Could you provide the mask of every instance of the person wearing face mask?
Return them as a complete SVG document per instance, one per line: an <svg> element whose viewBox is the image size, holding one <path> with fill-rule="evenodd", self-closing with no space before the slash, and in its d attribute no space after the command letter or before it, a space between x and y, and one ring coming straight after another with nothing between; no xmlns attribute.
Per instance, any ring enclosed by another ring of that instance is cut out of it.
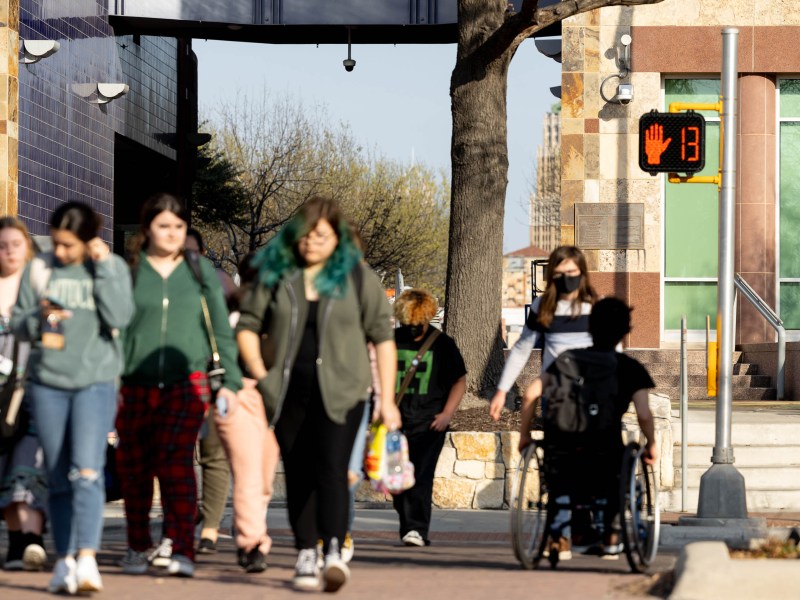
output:
<svg viewBox="0 0 800 600"><path fill-rule="evenodd" d="M593 344L589 329L589 316L598 296L589 283L586 260L581 250L574 246L560 246L550 254L546 274L546 287L542 295L534 300L520 338L511 349L489 409L490 416L497 422L506 403L507 394L527 362L533 349L542 335L544 339L541 367L544 373L560 354L566 350L589 347ZM537 378L525 391L522 400L523 410L533 404L542 394L541 379ZM572 557L567 527L564 537L557 541L560 549L559 560L568 560Z"/></svg>
<svg viewBox="0 0 800 600"><path fill-rule="evenodd" d="M403 425L402 430L408 441L410 461L414 464L416 483L412 488L393 497L393 505L399 516L401 541L408 546L425 546L430 544L428 537L430 524L434 473L449 424L462 399L466 389L466 369L463 358L453 339L441 332L436 331L430 323L438 308L436 299L425 290L411 289L403 292L396 302L394 308L395 315L401 326L395 331L398 359L397 392L408 371L428 338L436 334L434 341L418 360L415 373L399 404Z"/></svg>

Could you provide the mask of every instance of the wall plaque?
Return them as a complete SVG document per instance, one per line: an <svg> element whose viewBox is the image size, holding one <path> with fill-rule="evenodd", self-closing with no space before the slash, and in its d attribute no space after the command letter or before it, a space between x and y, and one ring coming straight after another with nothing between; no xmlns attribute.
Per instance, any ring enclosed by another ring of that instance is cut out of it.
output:
<svg viewBox="0 0 800 600"><path fill-rule="evenodd" d="M644 249L644 203L581 203L575 205L575 242L578 247L584 249Z"/></svg>

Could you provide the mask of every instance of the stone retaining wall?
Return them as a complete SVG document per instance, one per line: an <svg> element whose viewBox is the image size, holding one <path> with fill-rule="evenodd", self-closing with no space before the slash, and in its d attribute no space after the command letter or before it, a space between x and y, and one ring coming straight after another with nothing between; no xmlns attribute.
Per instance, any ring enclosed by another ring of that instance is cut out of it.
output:
<svg viewBox="0 0 800 600"><path fill-rule="evenodd" d="M445 444L436 467L433 495L433 503L437 508L486 509L500 509L508 507L513 485L513 474L518 464L520 456L518 450L519 434L515 432L485 433L470 432L452 432L447 434ZM655 418L656 435L660 458L657 473L660 491L671 489L674 483L672 427L669 397L659 394L650 394L650 406ZM365 481L357 492L356 501L375 503L390 502L392 497L373 491ZM639 439L639 430L633 408L624 416L624 434L628 440ZM276 477L274 500L285 499L285 486L281 465Z"/></svg>

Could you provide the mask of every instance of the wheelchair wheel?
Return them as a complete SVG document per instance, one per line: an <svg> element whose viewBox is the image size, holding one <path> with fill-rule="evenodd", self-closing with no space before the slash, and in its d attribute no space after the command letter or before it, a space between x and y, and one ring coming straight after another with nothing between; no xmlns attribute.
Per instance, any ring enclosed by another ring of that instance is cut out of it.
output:
<svg viewBox="0 0 800 600"><path fill-rule="evenodd" d="M645 463L641 457L642 450L638 444L632 443L626 447L623 459L620 494L622 526L622 540L626 557L633 572L644 572L655 558L658 549L660 525L657 484L653 467Z"/></svg>
<svg viewBox="0 0 800 600"><path fill-rule="evenodd" d="M537 567L542 555L546 538L547 510L548 496L542 474L543 450L533 442L523 451L514 481L511 509L511 525L512 543L515 554L524 569L533 569Z"/></svg>

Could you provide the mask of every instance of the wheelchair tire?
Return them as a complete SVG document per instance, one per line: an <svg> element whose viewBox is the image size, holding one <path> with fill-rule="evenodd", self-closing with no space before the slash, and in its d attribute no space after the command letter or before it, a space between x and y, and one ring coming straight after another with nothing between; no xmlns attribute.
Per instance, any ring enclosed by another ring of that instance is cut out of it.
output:
<svg viewBox="0 0 800 600"><path fill-rule="evenodd" d="M535 569L540 561L546 540L548 498L545 483L542 476L543 450L533 442L523 451L514 481L511 508L510 506L512 543L515 555L524 569Z"/></svg>
<svg viewBox="0 0 800 600"><path fill-rule="evenodd" d="M652 465L646 464L642 459L640 446L634 442L625 447L620 481L621 487L620 492L622 531L622 540L627 560L633 572L644 572L655 558L658 548L660 528L660 518L657 483Z"/></svg>

